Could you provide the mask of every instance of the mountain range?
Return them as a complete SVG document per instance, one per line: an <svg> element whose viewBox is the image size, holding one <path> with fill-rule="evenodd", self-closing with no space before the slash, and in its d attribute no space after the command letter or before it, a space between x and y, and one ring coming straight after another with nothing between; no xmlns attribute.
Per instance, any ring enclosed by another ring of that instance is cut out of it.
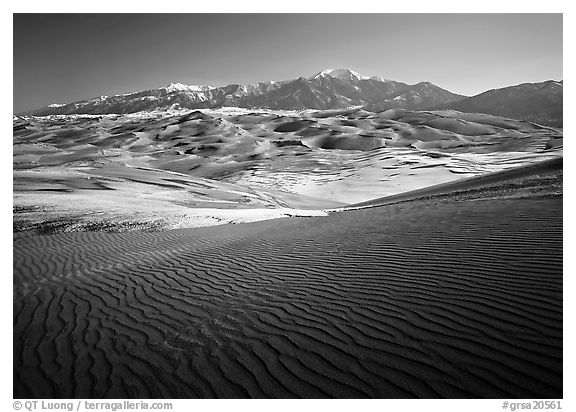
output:
<svg viewBox="0 0 576 412"><path fill-rule="evenodd" d="M505 88L490 90L475 96L468 97L453 93L426 81L411 85L378 77L367 77L348 69L329 69L317 73L307 78L301 77L292 80L263 82L246 85L232 84L221 87L187 85L175 83L156 89L111 96L102 96L65 104L53 104L43 108L20 114L40 116L64 114L120 114L169 109L193 109L216 108L228 106L282 110L337 109L355 106L375 112L396 108L412 110L453 110L491 114L558 127L562 127L562 116L563 82L549 81L538 83L527 83Z"/></svg>

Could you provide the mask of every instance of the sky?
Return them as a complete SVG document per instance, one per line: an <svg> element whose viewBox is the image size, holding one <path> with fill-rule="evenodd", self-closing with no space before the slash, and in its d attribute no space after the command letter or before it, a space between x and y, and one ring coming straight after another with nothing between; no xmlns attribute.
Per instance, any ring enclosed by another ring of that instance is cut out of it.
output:
<svg viewBox="0 0 576 412"><path fill-rule="evenodd" d="M220 86L233 83L240 84L308 77L326 68L348 68L368 76L376 75L410 84L429 81L452 92L470 96L487 90L521 83L563 79L562 64L562 14L339 14L13 14L13 109L15 113L45 106L52 103L65 103L102 95L111 95L157 88L174 82Z"/></svg>

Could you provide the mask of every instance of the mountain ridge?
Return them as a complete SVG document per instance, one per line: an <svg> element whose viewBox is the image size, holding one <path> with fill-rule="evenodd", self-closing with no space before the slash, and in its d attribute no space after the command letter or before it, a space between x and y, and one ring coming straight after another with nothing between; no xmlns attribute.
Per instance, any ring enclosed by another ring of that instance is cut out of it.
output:
<svg viewBox="0 0 576 412"><path fill-rule="evenodd" d="M437 107L441 109L448 109L466 112L476 112L513 118L519 120L525 120L556 127L563 127L563 81L548 80L540 83L522 83L517 85L488 90L477 95L469 97L457 102L453 102Z"/></svg>

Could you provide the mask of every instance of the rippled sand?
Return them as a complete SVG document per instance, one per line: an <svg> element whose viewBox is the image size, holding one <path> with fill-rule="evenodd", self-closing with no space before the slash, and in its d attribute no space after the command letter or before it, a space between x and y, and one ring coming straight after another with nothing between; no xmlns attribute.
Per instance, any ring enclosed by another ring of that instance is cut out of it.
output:
<svg viewBox="0 0 576 412"><path fill-rule="evenodd" d="M488 181L489 196L451 191L403 199L400 203L334 213L326 217L288 218L247 224L151 232L107 233L100 232L66 233L44 236L21 232L14 235L14 397L37 398L65 397L128 398L166 397L253 398L330 397L413 398L562 398L562 170L561 164ZM546 181L544 188L533 182Z"/></svg>

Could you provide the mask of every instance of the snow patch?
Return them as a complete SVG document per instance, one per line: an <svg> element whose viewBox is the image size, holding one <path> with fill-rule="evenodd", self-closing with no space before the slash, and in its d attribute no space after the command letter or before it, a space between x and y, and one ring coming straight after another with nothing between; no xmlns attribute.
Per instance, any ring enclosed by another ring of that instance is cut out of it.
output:
<svg viewBox="0 0 576 412"><path fill-rule="evenodd" d="M391 82L392 80L384 78L381 76L371 76L370 79L382 82Z"/></svg>
<svg viewBox="0 0 576 412"><path fill-rule="evenodd" d="M170 83L170 84L161 88L162 89L167 91L168 92L180 91L197 92L205 92L203 91L214 89L214 87L205 85L186 85L182 83Z"/></svg>
<svg viewBox="0 0 576 412"><path fill-rule="evenodd" d="M327 69L318 73L310 78L309 80L312 80L321 77L329 76L335 78L343 80L359 80L365 80L370 78L362 75L350 69Z"/></svg>

